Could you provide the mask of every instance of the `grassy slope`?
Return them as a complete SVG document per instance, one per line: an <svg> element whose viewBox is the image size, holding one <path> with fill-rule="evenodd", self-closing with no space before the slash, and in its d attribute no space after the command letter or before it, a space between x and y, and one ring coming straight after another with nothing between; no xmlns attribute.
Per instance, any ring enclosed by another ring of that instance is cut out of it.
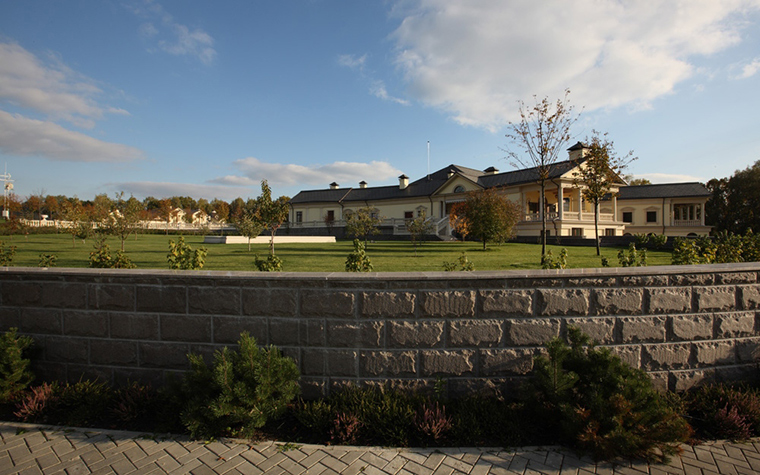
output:
<svg viewBox="0 0 760 475"><path fill-rule="evenodd" d="M465 251L477 270L507 270L540 268L540 245L510 243L493 247L484 252L480 243L472 242L429 242L417 248L417 257L411 242L385 242L369 243L367 253L370 257L375 271L442 271L443 261L456 261L461 252ZM12 245L18 247L12 265L35 267L39 264L39 254L56 254L58 267L88 267L89 254L93 247L94 240L90 239L84 244L78 239L73 247L71 236L66 234L32 234L25 238L21 236L2 236L6 247ZM298 272L343 272L346 257L352 250L352 243L347 240L330 244L286 244L276 245L275 251L283 261L285 271ZM266 256L268 245L253 245L250 253L245 244L205 245L208 249L205 270L252 271L254 255ZM129 238L125 245L125 253L141 268L169 269L166 259L169 238L177 240L177 236L153 235L137 235ZM593 247L568 247L568 267L573 268L601 267L601 263ZM670 265L670 252L649 251L648 265ZM611 266L618 266L618 248L602 248L602 255L607 257ZM203 237L186 235L185 239L194 249L202 245ZM120 248L120 241L110 237L108 242L113 252ZM556 256L562 247L549 246Z"/></svg>

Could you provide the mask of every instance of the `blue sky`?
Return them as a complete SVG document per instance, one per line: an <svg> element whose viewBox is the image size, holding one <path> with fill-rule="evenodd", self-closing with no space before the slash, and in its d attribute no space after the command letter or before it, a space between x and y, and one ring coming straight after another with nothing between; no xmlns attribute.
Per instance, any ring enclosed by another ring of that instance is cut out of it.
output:
<svg viewBox="0 0 760 475"><path fill-rule="evenodd" d="M428 172L428 140L431 171L452 163L478 169L494 166L503 171L514 170L504 151L509 122L517 119L518 100L532 103L534 97L556 99L569 87L571 103L582 113L572 132L581 141L594 129L608 133L621 155L631 149L638 158L628 172L655 182L702 181L730 175L760 159L760 0L577 0L534 0L262 1L129 0L71 1L7 0L0 3L0 172L7 166L18 195L61 194L89 199L100 193L163 197L178 195L227 200L258 196L262 179L268 179L276 195L326 187L332 180L347 188L365 180L372 186L396 183L401 172L416 180Z"/></svg>

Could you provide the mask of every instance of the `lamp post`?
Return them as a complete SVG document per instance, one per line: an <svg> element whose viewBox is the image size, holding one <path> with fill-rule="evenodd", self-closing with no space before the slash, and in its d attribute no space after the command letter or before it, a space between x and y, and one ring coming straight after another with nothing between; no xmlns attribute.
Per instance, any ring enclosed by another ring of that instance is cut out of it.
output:
<svg viewBox="0 0 760 475"><path fill-rule="evenodd" d="M8 207L8 194L13 188L13 179L12 181L11 176L7 171L7 163L6 165L5 174L0 175L0 181L2 181L4 185L3 187L4 191L4 198L2 216L3 218L8 219L10 218Z"/></svg>

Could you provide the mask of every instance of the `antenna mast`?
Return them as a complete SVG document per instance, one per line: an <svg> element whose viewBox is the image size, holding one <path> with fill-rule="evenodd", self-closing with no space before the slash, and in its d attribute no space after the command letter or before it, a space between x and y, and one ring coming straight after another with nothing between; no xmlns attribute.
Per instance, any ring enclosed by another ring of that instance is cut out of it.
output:
<svg viewBox="0 0 760 475"><path fill-rule="evenodd" d="M4 198L2 216L8 220L10 216L8 208L8 192L13 189L13 179L12 181L11 176L7 171L7 162L5 165L5 173L0 176L0 181L2 181L4 185L3 187L4 191Z"/></svg>
<svg viewBox="0 0 760 475"><path fill-rule="evenodd" d="M427 141L427 171L428 179L430 179L430 141Z"/></svg>

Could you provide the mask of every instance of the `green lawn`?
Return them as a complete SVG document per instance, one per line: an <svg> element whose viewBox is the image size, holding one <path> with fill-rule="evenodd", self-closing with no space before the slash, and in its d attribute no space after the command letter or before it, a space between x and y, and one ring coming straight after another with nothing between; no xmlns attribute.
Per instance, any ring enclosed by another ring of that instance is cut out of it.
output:
<svg viewBox="0 0 760 475"><path fill-rule="evenodd" d="M475 242L428 242L418 248L416 257L411 242L380 241L368 244L367 252L376 271L443 271L443 261L455 261L463 250L478 270L540 269L540 245L509 243L492 247L487 251L482 251L482 244ZM26 237L18 235L1 237L6 247L13 244L17 249L12 265L37 267L40 253L57 255L57 267L88 267L89 252L93 250L94 239L89 239L84 243L78 239L73 247L71 236L66 234L31 234ZM348 241L327 244L282 244L276 246L276 253L283 261L283 271L300 272L343 272L346 258L352 250L352 243ZM208 253L204 270L255 271L253 263L255 253L265 258L268 245L253 245L250 253L245 244L207 244ZM129 238L125 246L125 252L139 268L169 269L166 258L169 238L177 240L177 236L147 235L140 234ZM593 247L568 247L568 268L602 267ZM672 259L669 251L649 251L648 265L668 265ZM602 255L607 257L611 266L619 266L617 255L619 248L602 248ZM184 240L194 248L203 245L201 236L186 236ZM112 252L119 249L120 243L116 238L108 238ZM561 246L549 246L555 255L559 254Z"/></svg>

